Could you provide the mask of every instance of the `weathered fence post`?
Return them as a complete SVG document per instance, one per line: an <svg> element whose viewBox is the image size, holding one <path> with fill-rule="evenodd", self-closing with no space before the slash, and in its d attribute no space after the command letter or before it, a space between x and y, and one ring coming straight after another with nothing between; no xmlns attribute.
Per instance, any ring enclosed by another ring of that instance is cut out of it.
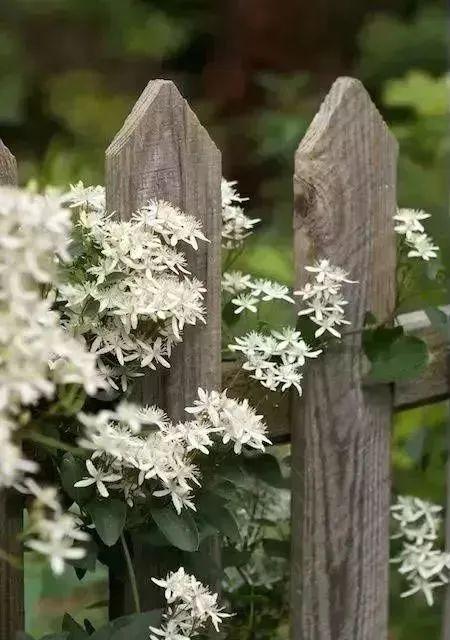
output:
<svg viewBox="0 0 450 640"><path fill-rule="evenodd" d="M16 568L7 561L6 556L22 557L21 545L18 537L21 533L23 528L23 507L20 495L15 492L0 490L0 549L1 553L0 558L0 639L14 639L16 631L24 629L24 591L23 572L21 568ZM0 139L0 185L13 185L17 183L17 168L15 159Z"/></svg>
<svg viewBox="0 0 450 640"><path fill-rule="evenodd" d="M395 242L392 217L396 206L396 167L397 145L361 83L351 78L340 78L334 84L296 152L294 184L295 210L294 217L296 278L298 286L304 284L306 277L303 267L315 258L325 258L348 271L359 284L346 286L345 297L351 303L345 308L353 330L334 351L329 351L309 370L303 399L294 401L292 423L292 557L291 608L292 640L387 640L390 473L389 446L393 394L388 386L363 388L365 365L361 350L361 329L366 311L371 311L381 320L392 315L395 298Z"/></svg>
<svg viewBox="0 0 450 640"><path fill-rule="evenodd" d="M221 155L172 81L156 80L149 83L106 153L106 189L108 210L116 212L121 219L128 219L132 212L152 198L165 199L201 220L204 232L211 243L200 243L198 252L185 250L194 275L206 284L207 325L186 328L183 343L174 349L170 370L159 373L151 373L143 380L141 400L147 404L155 403L165 409L173 420L186 419L184 408L192 403L199 386L211 389L220 387L220 325L221 321L220 290L221 202L220 197ZM135 542L134 547L135 565L144 609L151 609L161 596L161 590L153 588L149 578L162 571L155 558L143 557L142 548ZM121 613L119 603L112 592L112 614L116 616ZM125 595L124 609L129 608L128 599Z"/></svg>

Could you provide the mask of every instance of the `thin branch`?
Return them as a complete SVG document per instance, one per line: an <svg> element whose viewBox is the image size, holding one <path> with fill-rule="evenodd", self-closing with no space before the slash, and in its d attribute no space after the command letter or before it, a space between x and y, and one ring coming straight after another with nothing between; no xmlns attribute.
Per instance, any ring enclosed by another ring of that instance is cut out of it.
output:
<svg viewBox="0 0 450 640"><path fill-rule="evenodd" d="M141 611L140 601L138 588L137 583L136 576L129 549L125 539L124 533L122 531L120 538L127 566L131 587L133 599L134 604L136 613L140 613Z"/></svg>

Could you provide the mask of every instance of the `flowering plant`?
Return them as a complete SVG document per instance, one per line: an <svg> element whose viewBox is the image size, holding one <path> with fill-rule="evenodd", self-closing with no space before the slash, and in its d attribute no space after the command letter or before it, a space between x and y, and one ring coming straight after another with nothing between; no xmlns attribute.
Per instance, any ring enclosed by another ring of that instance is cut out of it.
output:
<svg viewBox="0 0 450 640"><path fill-rule="evenodd" d="M117 390L119 380L123 391L127 390L128 379L141 376L146 368L156 369L157 364L168 368L173 346L181 341L184 326L204 322L203 294L205 289L202 283L190 275L186 258L179 247L186 244L197 250L199 241L206 241L197 219L182 212L176 207L165 201L152 200L135 212L130 221L116 221L106 211L104 189L100 187L85 187L80 182L61 198L74 211L75 253L65 275L65 282L58 290L58 300L62 302L65 323L75 333L83 335L91 351L99 355L98 364L111 386Z"/></svg>
<svg viewBox="0 0 450 640"><path fill-rule="evenodd" d="M400 553L390 561L399 565L398 571L408 582L409 588L400 595L406 597L422 592L428 605L432 606L434 602L433 591L437 588L448 584L450 576L450 553L441 551L437 545L441 523L441 517L442 507L413 496L398 496L397 502L392 505L391 512L396 525L396 530L392 538L401 540L402 546Z"/></svg>
<svg viewBox="0 0 450 640"><path fill-rule="evenodd" d="M140 604L127 540L129 531L156 530L166 545L193 552L206 537L220 533L229 537L236 526L225 499L215 505L216 516L204 508L207 492L201 487L203 476L210 491L224 479L213 480L229 453L251 459L250 451L263 451L268 440L264 420L243 400L234 400L226 392L199 390L192 407L186 408L187 420L174 424L159 407L143 407L111 394L111 388L124 392L132 379L158 364L168 367L172 346L182 340L183 325L203 320L202 295L205 288L190 276L185 258L176 248L182 241L196 248L198 240L206 241L195 218L187 216L167 202L153 201L136 213L130 222L116 222L106 213L103 188L78 185L67 194L39 194L5 188L0 190L0 310L2 317L0 376L3 380L0 407L0 488L16 489L26 496L29 516L23 536L25 547L47 558L55 574L61 574L70 563L80 575L94 567L99 554L106 563L110 547L122 546L132 583L137 611ZM209 617L216 627L224 615L215 605L217 597L190 577L192 602L189 615L196 620L189 633L195 634ZM174 612L181 627L180 616L188 602L171 604L160 631L151 619L156 636L172 624L167 616ZM214 448L221 457L208 463Z"/></svg>
<svg viewBox="0 0 450 640"><path fill-rule="evenodd" d="M222 288L224 300L224 321L229 327L235 323L234 316L254 314L256 318L256 326L244 336L234 336L234 342L227 345L228 352L241 354L244 358L242 369L249 372L250 376L270 391L285 391L292 387L301 396L303 373L308 358L317 358L323 351L319 338L324 344L324 333L336 338L341 338L340 326L350 324L345 318L345 306L347 302L341 294L343 283L355 284L343 270L330 264L329 260L322 259L305 269L314 279L305 285L303 289L291 293L286 285L266 279L259 279L238 271L224 271L222 279ZM290 326L280 327L269 331L260 314L263 303L282 301L290 305L296 304L293 296L298 296L302 302L297 315L315 325L311 342L307 342L303 328ZM234 182L222 182L223 223L226 235L224 247L228 250L225 266L233 264L241 253L243 242L259 219L246 218L252 222L246 225L246 233L240 234L239 242L231 242L228 229L229 209L233 209L233 200L240 203L246 200L237 193ZM243 215L242 207L238 206L239 218Z"/></svg>

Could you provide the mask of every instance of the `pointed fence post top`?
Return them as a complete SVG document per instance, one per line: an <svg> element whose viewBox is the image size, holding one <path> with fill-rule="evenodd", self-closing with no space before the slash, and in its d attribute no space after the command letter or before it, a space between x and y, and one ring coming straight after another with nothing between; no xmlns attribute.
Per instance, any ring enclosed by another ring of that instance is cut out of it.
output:
<svg viewBox="0 0 450 640"><path fill-rule="evenodd" d="M17 182L17 166L16 159L9 150L0 139L0 185L15 185Z"/></svg>
<svg viewBox="0 0 450 640"><path fill-rule="evenodd" d="M144 125L152 115L152 111L165 107L170 103L179 105L183 108L186 107L190 110L193 117L196 118L195 114L191 111L186 101L180 93L177 87L172 81L160 79L156 79L148 82L148 83L131 110L122 127L113 139L106 152L107 156L118 152L121 148L129 142L138 129Z"/></svg>
<svg viewBox="0 0 450 640"><path fill-rule="evenodd" d="M394 301L395 239L393 217L396 207L396 166L398 145L361 82L355 79L343 77L335 81L300 144L295 155L294 196L294 224L296 235L297 264L306 264L314 258L328 258L335 264L349 271L353 279L361 282L358 296L362 305L367 304L352 320L360 322L365 311L370 308L381 320L391 312ZM296 274L298 284L303 284L305 275L301 272Z"/></svg>
<svg viewBox="0 0 450 640"><path fill-rule="evenodd" d="M165 80L152 80L147 85L121 128L106 151L106 163L107 185L113 183L116 188L107 190L107 205L109 210L115 210L125 219L134 210L145 203L149 196L168 200L193 215L197 215L194 204L198 205L198 198L192 195L205 189L198 183L199 178L206 189L213 178L202 167L220 166L220 154L215 144L173 82ZM119 165L126 178L115 175L115 169Z"/></svg>
<svg viewBox="0 0 450 640"><path fill-rule="evenodd" d="M306 153L314 147L315 152L320 146L320 141L323 137L325 145L329 138L331 128L337 136L353 135L358 132L367 120L371 121L370 126L378 129L387 135L394 147L398 146L396 139L390 132L382 117L363 84L357 79L349 77L339 77L333 84L324 99L307 132L299 144L298 152ZM340 127L336 127L336 120L340 121Z"/></svg>

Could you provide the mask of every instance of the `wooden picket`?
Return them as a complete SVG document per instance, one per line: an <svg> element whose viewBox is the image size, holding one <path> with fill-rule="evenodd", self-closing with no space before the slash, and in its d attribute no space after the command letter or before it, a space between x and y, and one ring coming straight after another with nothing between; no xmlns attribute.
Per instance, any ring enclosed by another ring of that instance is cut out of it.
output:
<svg viewBox="0 0 450 640"><path fill-rule="evenodd" d="M389 445L392 413L392 391L389 385L364 388L365 364L361 346L362 331L353 331L346 336L335 350L329 350L309 369L303 399L295 401L292 418L292 499L291 610L292 640L379 640L387 637L390 479ZM297 286L303 286L307 275L303 267L316 258L326 258L348 271L358 284L345 286L346 316L357 330L363 326L366 312L371 311L379 319L392 318L395 302L396 258L393 214L396 208L396 171L397 145L362 85L354 79L340 78L335 82L297 150L295 161L294 190L295 276Z"/></svg>
<svg viewBox="0 0 450 640"><path fill-rule="evenodd" d="M13 639L16 631L24 627L24 587L23 572L20 565L22 556L21 545L19 539L23 526L23 503L21 497L14 491L0 491L0 628L0 639ZM17 181L17 167L15 158L0 139L0 185L15 185ZM11 557L17 561L17 566L11 563Z"/></svg>
<svg viewBox="0 0 450 640"><path fill-rule="evenodd" d="M191 405L199 387L210 389L220 387L221 319L220 297L221 243L221 155L207 133L173 83L169 81L156 80L149 83L106 152L106 193L108 210L113 211L122 219L128 219L133 212L153 198L166 200L200 219L209 243L199 242L199 251L185 251L193 274L206 284L207 325L185 328L184 341L174 349L170 370L150 374L143 379L140 400L145 404L156 404L165 409L173 420L186 419L185 407ZM165 562L162 551L150 567L143 545L135 540L133 549L137 576L143 607L150 609L162 598L162 592L150 582L149 577L165 574ZM121 596L119 583L113 578L111 613L114 617L132 609L128 588ZM211 542L208 582L215 582L218 571L214 542Z"/></svg>
<svg viewBox="0 0 450 640"><path fill-rule="evenodd" d="M355 331L308 369L303 399L277 393L261 404L261 387L248 382L242 391L267 416L273 441L292 440L291 640L387 640L389 480L389 444L392 412L449 398L448 362L448 340L431 328L425 314L420 311L397 318L407 331L425 339L431 352L429 367L417 380L392 386L365 384L366 363L361 353L361 333ZM321 256L349 271L360 284L349 286L346 297L351 302L346 312L355 328L362 327L365 312L371 310L379 319L392 318L395 294L395 245L392 217L396 204L396 143L362 85L356 80L340 77L333 86L296 152L294 186L294 236L296 285L304 284L304 265ZM165 199L200 219L210 243L200 243L199 252L186 252L194 274L206 284L207 325L186 328L184 342L174 350L171 369L147 375L139 387L138 399L146 404L159 404L175 420L185 418L184 407L191 404L199 387L219 388L235 377L236 363L220 363L220 277L221 209L220 194L221 160L219 152L173 83L157 79L149 83L106 152L106 183L107 207L121 219L129 219L132 212L152 198ZM13 640L16 631L24 627L23 575L0 556L0 639ZM139 540L130 539L143 610L155 607L162 593L152 587L149 577L163 574L169 562L161 552L155 560ZM0 550L21 557L17 538L22 526L22 500L5 492L0 493ZM113 618L132 610L131 588L125 572L110 575L110 613ZM0 141L0 184L14 184L17 179L15 160ZM204 552L209 554L209 574L202 577L212 583L217 579L219 556L214 540ZM450 625L444 626L443 640L449 640ZM445 616L450 619L450 589ZM446 541L450 545L450 523Z"/></svg>

